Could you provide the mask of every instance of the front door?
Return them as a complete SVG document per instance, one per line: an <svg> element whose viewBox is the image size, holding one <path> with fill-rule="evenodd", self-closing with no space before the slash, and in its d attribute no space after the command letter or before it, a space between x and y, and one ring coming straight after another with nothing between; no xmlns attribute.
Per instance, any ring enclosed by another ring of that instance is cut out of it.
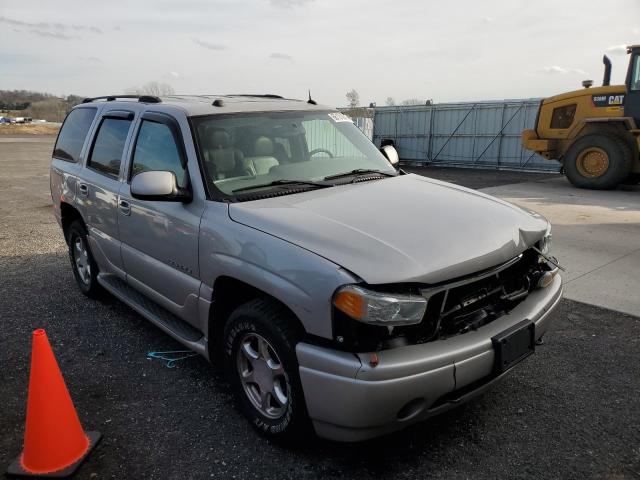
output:
<svg viewBox="0 0 640 480"><path fill-rule="evenodd" d="M636 124L640 129L640 49L632 50L629 68L627 76L627 94L625 100L625 116L635 118Z"/></svg>
<svg viewBox="0 0 640 480"><path fill-rule="evenodd" d="M170 171L175 173L179 185L187 188L189 181L182 137L179 126L174 119L166 115L155 113L146 113L142 117L133 149L127 175L127 183L123 183L119 197L118 223L122 245L121 250L128 283L145 294L170 311L185 320L194 322L197 318L197 304L200 286L198 256L198 241L200 220L203 210L202 202L184 203L180 202L143 200L132 198L130 191L130 180L138 173L145 171Z"/></svg>
<svg viewBox="0 0 640 480"><path fill-rule="evenodd" d="M115 273L124 278L122 259L120 253L120 244L117 211L117 199L121 185L120 172L123 156L134 116L132 112L112 111L104 114L101 120L89 151L85 168L77 187L77 194L82 200L92 251L101 271L105 273Z"/></svg>

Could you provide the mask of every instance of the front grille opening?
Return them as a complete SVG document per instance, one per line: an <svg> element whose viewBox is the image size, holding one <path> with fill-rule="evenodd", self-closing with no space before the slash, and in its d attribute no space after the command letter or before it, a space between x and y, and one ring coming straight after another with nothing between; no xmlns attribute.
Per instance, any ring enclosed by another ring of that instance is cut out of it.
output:
<svg viewBox="0 0 640 480"><path fill-rule="evenodd" d="M403 327L406 335L412 336L415 343L422 343L465 333L485 325L507 313L527 297L534 288L540 277L549 267L540 261L539 255L534 250L527 250L514 262L506 268L486 277L460 284L454 282L452 288L445 288L430 298L427 311L420 325Z"/></svg>

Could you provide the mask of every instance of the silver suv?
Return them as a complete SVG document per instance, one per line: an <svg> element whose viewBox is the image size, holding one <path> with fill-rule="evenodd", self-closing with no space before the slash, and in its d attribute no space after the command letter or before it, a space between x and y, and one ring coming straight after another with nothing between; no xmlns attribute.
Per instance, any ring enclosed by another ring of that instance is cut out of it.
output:
<svg viewBox="0 0 640 480"><path fill-rule="evenodd" d="M51 190L57 219L63 229L75 278L82 292L91 298L108 291L189 348L224 365L241 410L260 432L273 437L291 437L311 426L319 436L342 441L357 441L394 431L460 404L500 379L514 364L531 354L549 325L550 315L561 299L562 289L556 261L549 255L551 227L545 218L482 193L398 170L394 147L376 148L345 115L311 101L290 100L272 95L233 95L229 96L107 97L88 99L69 113L58 136L51 164Z"/></svg>

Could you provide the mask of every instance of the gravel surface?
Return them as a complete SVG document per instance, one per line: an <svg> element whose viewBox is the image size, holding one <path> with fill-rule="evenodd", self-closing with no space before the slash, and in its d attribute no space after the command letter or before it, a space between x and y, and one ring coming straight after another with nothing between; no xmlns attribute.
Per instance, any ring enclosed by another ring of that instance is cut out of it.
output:
<svg viewBox="0 0 640 480"><path fill-rule="evenodd" d="M51 214L47 167L53 139L44 137L42 142L0 142L0 316L3 328L0 343L0 468L5 468L21 451L28 377L31 331L39 326L46 329L85 429L101 431L105 437L77 473L77 478L155 478L159 479L212 478L413 478L479 479L512 478L584 478L625 479L640 478L640 372L640 319L565 300L555 315L554 324L537 354L515 368L503 382L479 398L441 416L394 435L359 444L344 445L311 438L294 446L276 445L256 435L234 406L231 394L219 371L199 356L180 361L175 368L167 368L162 361L146 359L147 352L182 349L180 345L112 297L97 302L85 298L75 286L60 231Z"/></svg>

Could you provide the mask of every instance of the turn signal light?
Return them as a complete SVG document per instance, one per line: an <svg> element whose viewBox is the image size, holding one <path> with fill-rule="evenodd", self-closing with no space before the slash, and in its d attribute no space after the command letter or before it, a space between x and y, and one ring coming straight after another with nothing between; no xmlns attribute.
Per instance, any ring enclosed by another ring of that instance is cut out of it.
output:
<svg viewBox="0 0 640 480"><path fill-rule="evenodd" d="M360 319L364 318L366 311L365 299L360 295L352 291L341 291L336 296L334 300L334 305L346 314L355 319Z"/></svg>

